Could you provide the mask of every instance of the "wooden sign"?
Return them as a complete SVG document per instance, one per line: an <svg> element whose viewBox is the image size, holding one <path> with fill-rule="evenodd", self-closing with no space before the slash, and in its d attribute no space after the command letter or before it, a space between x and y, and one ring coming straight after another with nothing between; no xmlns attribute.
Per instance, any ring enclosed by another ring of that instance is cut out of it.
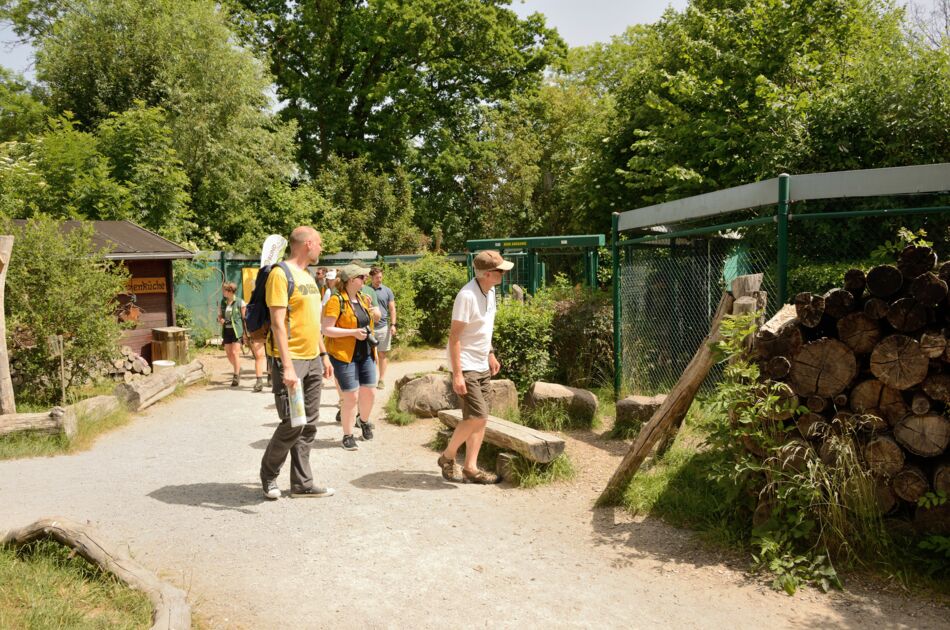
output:
<svg viewBox="0 0 950 630"><path fill-rule="evenodd" d="M167 293L166 278L162 277L150 278L143 278L131 278L128 283L128 292L134 294L150 294Z"/></svg>

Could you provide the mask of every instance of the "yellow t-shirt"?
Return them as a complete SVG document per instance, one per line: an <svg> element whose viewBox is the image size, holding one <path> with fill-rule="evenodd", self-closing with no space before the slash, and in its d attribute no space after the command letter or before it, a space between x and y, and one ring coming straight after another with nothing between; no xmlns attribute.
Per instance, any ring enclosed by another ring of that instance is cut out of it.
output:
<svg viewBox="0 0 950 630"><path fill-rule="evenodd" d="M288 307L289 322L287 326L289 351L292 359L310 360L319 355L319 341L322 333L320 320L321 302L319 289L313 277L305 270L300 270L293 265L288 264L294 280L295 287L288 304L287 287L287 278L283 269L275 265L267 278L265 299L268 307ZM280 356L271 332L267 346L267 353L274 358Z"/></svg>

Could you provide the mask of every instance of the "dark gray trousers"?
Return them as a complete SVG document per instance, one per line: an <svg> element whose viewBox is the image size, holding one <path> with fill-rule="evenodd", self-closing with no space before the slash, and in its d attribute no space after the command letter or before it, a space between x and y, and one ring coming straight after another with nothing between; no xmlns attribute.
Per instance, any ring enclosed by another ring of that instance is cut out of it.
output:
<svg viewBox="0 0 950 630"><path fill-rule="evenodd" d="M319 417L320 402L323 376L323 363L320 357L309 360L293 360L293 366L303 388L307 422L302 427L292 427L290 421L290 408L289 393L283 381L283 373L281 362L277 359L273 360L272 386L280 422L266 448L261 463L260 476L263 483L277 478L289 451L291 459L291 489L306 489L312 487L313 481L309 459L310 451L315 438L317 421Z"/></svg>

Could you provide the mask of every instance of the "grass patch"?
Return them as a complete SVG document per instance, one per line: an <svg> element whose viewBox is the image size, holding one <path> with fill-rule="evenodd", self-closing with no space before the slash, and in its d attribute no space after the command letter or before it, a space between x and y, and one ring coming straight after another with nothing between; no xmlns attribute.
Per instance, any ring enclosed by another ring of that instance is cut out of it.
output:
<svg viewBox="0 0 950 630"><path fill-rule="evenodd" d="M384 407L385 419L387 423L399 426L406 426L416 421L415 416L407 412L400 410L398 406L398 394L394 392L387 401Z"/></svg>
<svg viewBox="0 0 950 630"><path fill-rule="evenodd" d="M25 432L15 433L0 437L0 459L12 459L51 456L81 451L90 448L97 438L103 434L128 423L131 417L130 413L121 406L118 409L104 416L93 418L81 413L77 419L78 428L76 437L71 441L63 435L48 435Z"/></svg>
<svg viewBox="0 0 950 630"><path fill-rule="evenodd" d="M410 345L406 346L396 345L388 354L388 358L392 361L398 361L402 362L419 360L431 358L433 351L444 351L444 347L440 346L420 345Z"/></svg>
<svg viewBox="0 0 950 630"><path fill-rule="evenodd" d="M132 590L116 578L77 556L72 555L70 549L51 541L39 541L15 551L9 548L0 548L0 627L14 629L41 628L110 629L127 629L148 628L151 624L152 607L145 594Z"/></svg>

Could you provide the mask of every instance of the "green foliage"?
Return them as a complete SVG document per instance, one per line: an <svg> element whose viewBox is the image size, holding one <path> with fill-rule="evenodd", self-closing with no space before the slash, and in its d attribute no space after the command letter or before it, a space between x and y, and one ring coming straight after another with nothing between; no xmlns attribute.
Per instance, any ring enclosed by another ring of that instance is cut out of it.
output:
<svg viewBox="0 0 950 630"><path fill-rule="evenodd" d="M874 264L869 260L819 263L790 264L788 272L789 295L793 296L804 291L820 294L834 288L840 287L845 273L850 269L854 268L867 270Z"/></svg>
<svg viewBox="0 0 950 630"><path fill-rule="evenodd" d="M871 258L875 264L889 264L893 263L904 248L911 245L919 247L933 247L933 242L925 240L927 235L925 229L920 229L915 232L903 226L898 229L897 237L893 240L886 241L873 250L871 254Z"/></svg>
<svg viewBox="0 0 950 630"><path fill-rule="evenodd" d="M398 405L399 397L395 392L388 400L384 408L385 418L386 422L398 426L406 426L416 421L415 416L399 409Z"/></svg>
<svg viewBox="0 0 950 630"><path fill-rule="evenodd" d="M548 302L536 299L527 301L523 303L508 299L500 300L496 314L493 340L496 356L501 364L500 377L512 379L520 392L525 392L533 382L548 379L552 369L550 354L551 330L554 314Z"/></svg>
<svg viewBox="0 0 950 630"><path fill-rule="evenodd" d="M48 335L64 335L67 392L86 381L89 374L96 372L98 364L113 358L121 331L114 312L116 295L124 292L128 271L104 259L104 253L93 246L91 226L85 225L64 233L56 221L40 215L19 227L8 222L2 226L4 233L15 235L14 248L9 267L5 300L8 344L12 371L16 374L17 395L22 401L46 405L59 399L59 358L52 356L46 342Z"/></svg>
<svg viewBox="0 0 950 630"><path fill-rule="evenodd" d="M0 582L5 586L0 591L0 628L99 628L132 629L150 626L152 607L146 594L133 590L114 576L87 562L70 549L55 541L40 541L16 550L8 548L0 549Z"/></svg>
<svg viewBox="0 0 950 630"><path fill-rule="evenodd" d="M576 387L588 388L612 385L614 368L613 341L613 312L611 295L605 292L592 292L587 289L572 289L566 299L559 299L554 305L554 315L551 328L551 343L550 347L551 363L554 367L553 378L557 382Z"/></svg>
<svg viewBox="0 0 950 630"><path fill-rule="evenodd" d="M408 346L421 339L421 327L424 313L417 305L417 295L412 276L411 265L385 265L382 282L392 290L396 300L397 318L397 333L393 340L393 348Z"/></svg>
<svg viewBox="0 0 950 630"><path fill-rule="evenodd" d="M431 344L442 344L447 336L451 321L451 315L455 297L461 288L467 281L467 270L462 266L438 255L426 255L418 260L404 265L402 270L410 277L415 294L415 305L420 313L419 333L422 340Z"/></svg>
<svg viewBox="0 0 950 630"><path fill-rule="evenodd" d="M11 140L24 141L30 134L40 131L45 123L46 115L46 109L42 101L43 95L37 87L31 85L21 77L0 66L0 142L6 142Z"/></svg>
<svg viewBox="0 0 950 630"><path fill-rule="evenodd" d="M567 455L563 453L550 462L545 464L530 461L520 456L514 458L511 468L511 477L505 480L521 488L528 489L561 481L568 481L576 477L576 471L571 461Z"/></svg>
<svg viewBox="0 0 950 630"><path fill-rule="evenodd" d="M576 426L572 417L562 405L551 402L528 409L521 410L519 417L519 422L527 426L545 431L563 431Z"/></svg>

